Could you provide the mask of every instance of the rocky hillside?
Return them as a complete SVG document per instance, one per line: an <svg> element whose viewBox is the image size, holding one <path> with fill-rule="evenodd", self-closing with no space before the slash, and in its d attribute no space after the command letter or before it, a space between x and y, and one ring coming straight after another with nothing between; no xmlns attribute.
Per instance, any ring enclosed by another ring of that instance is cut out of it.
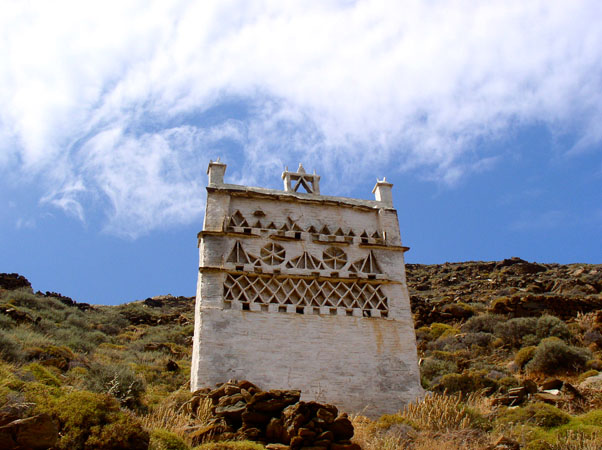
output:
<svg viewBox="0 0 602 450"><path fill-rule="evenodd" d="M548 313L566 320L575 319L578 315L602 309L602 265L576 264L567 265L530 263L519 258L512 258L497 262L480 262L448 263L440 265L407 264L407 279L416 327L428 325L434 322L450 322L468 319L477 312L485 310L510 317L521 317L538 316Z"/></svg>
<svg viewBox="0 0 602 450"><path fill-rule="evenodd" d="M498 262L448 263L440 265L408 264L407 276L416 330L422 385L433 394L398 414L371 421L358 415L351 418L355 431L344 416L337 420L336 407L298 402L259 416L256 405L292 394L265 386L246 388L251 383L240 381L191 394L188 389L193 326L194 297L159 296L116 306L99 306L82 303L55 292L34 292L28 280L17 274L0 274L0 448L138 449L294 449L308 447L325 450L376 449L496 448L575 449L602 448L602 361L602 265L572 264L538 264L514 258ZM334 419L346 424L345 435L331 429Z"/></svg>

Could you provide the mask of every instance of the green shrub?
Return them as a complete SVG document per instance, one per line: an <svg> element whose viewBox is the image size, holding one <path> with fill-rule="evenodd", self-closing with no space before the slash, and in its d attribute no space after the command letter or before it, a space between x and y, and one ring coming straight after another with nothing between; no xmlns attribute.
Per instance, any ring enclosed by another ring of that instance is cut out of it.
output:
<svg viewBox="0 0 602 450"><path fill-rule="evenodd" d="M494 333L495 329L499 323L505 320L503 316L495 314L486 313L471 317L467 322L462 325L461 329L463 332L467 332L478 333L476 332Z"/></svg>
<svg viewBox="0 0 602 450"><path fill-rule="evenodd" d="M38 310L42 308L40 300L42 298L32 293L21 290L14 290L7 294L8 301L11 305L25 307L32 310Z"/></svg>
<svg viewBox="0 0 602 450"><path fill-rule="evenodd" d="M63 323L71 327L78 328L84 330L89 330L90 326L89 322L86 317L81 314L71 313Z"/></svg>
<svg viewBox="0 0 602 450"><path fill-rule="evenodd" d="M509 345L514 348L520 348L523 344L530 345L537 343L537 338L536 334L537 330L537 319L529 317L530 318L514 318L498 324L495 328L495 335L503 339L507 345Z"/></svg>
<svg viewBox="0 0 602 450"><path fill-rule="evenodd" d="M570 415L551 405L542 402L530 403L526 407L510 408L505 409L498 417L498 421L502 423L525 424L530 424L545 428L551 428L560 426L569 423L571 419Z"/></svg>
<svg viewBox="0 0 602 450"><path fill-rule="evenodd" d="M156 429L151 432L149 450L189 450L189 447L179 436L172 432L161 429Z"/></svg>
<svg viewBox="0 0 602 450"><path fill-rule="evenodd" d="M459 333L459 329L453 327L449 325L441 323L432 323L430 326L430 331L433 339L438 339L444 337L452 336Z"/></svg>
<svg viewBox="0 0 602 450"><path fill-rule="evenodd" d="M557 337L566 341L568 341L571 337L571 333L565 322L556 317L549 315L544 315L537 319L536 330L536 335L540 340L549 337Z"/></svg>
<svg viewBox="0 0 602 450"><path fill-rule="evenodd" d="M480 347L485 348L489 346L494 338L493 334L486 332L469 332L464 335L461 340L466 349L471 349L475 347Z"/></svg>
<svg viewBox="0 0 602 450"><path fill-rule="evenodd" d="M111 395L119 401L121 405L133 409L141 408L141 398L145 391L145 385L142 379L135 374L130 368L124 365L114 365L110 366L97 363L91 363L86 381L86 388L97 393L106 393Z"/></svg>
<svg viewBox="0 0 602 450"><path fill-rule="evenodd" d="M24 356L20 345L15 342L11 335L0 330L0 357L6 361L18 361L23 360Z"/></svg>
<svg viewBox="0 0 602 450"><path fill-rule="evenodd" d="M532 359L525 367L529 371L539 372L549 374L565 371L576 371L584 368L591 354L588 350L572 346L570 346L560 339L555 337L543 339L537 347Z"/></svg>
<svg viewBox="0 0 602 450"><path fill-rule="evenodd" d="M526 450L555 450L555 449L554 445L553 445L544 439L535 439L535 440L528 442L523 448Z"/></svg>
<svg viewBox="0 0 602 450"><path fill-rule="evenodd" d="M1 313L0 314L0 330L8 330L16 326L16 322L10 317Z"/></svg>
<svg viewBox="0 0 602 450"><path fill-rule="evenodd" d="M71 327L69 328L60 328L53 331L52 334L55 339L64 344L75 351L85 353L90 353L98 347L102 343L108 340L108 337L103 333L97 330L92 331L75 327Z"/></svg>
<svg viewBox="0 0 602 450"><path fill-rule="evenodd" d="M601 361L598 359L590 359L592 360L588 360L586 364L586 368L589 369L598 371L602 371L602 361Z"/></svg>
<svg viewBox="0 0 602 450"><path fill-rule="evenodd" d="M420 367L421 380L424 388L428 388L433 380L438 377L447 374L457 372L457 365L452 361L442 360L434 358L425 358Z"/></svg>
<svg viewBox="0 0 602 450"><path fill-rule="evenodd" d="M41 365L37 363L32 363L25 367L24 370L32 374L35 378L35 379L41 383L51 386L59 387L61 384L59 380L56 375L52 373L50 369Z"/></svg>
<svg viewBox="0 0 602 450"><path fill-rule="evenodd" d="M443 376L440 381L438 385L435 387L437 391L444 392L452 393L461 392L465 393L474 391L476 389L473 378L465 374L460 374L455 373L449 374Z"/></svg>
<svg viewBox="0 0 602 450"><path fill-rule="evenodd" d="M525 366L533 357L536 351L537 346L529 346L521 348L515 355L514 361L522 370Z"/></svg>
<svg viewBox="0 0 602 450"><path fill-rule="evenodd" d="M60 450L89 449L110 449L123 448L142 449L148 446L148 434L136 420L120 411L119 404L112 396L104 394L97 394L86 391L74 391L58 398L47 397L38 399L37 411L49 414L59 423L60 437L55 447Z"/></svg>
<svg viewBox="0 0 602 450"><path fill-rule="evenodd" d="M602 427L602 410L598 409L597 410L593 410L583 415L579 416L579 421L586 425L591 425L599 427Z"/></svg>
<svg viewBox="0 0 602 450"><path fill-rule="evenodd" d="M147 450L149 446L149 435L138 421L131 416L126 414L121 414L117 419L105 425L98 425L91 428L91 433L85 444L85 449L104 450L124 449L133 450Z"/></svg>

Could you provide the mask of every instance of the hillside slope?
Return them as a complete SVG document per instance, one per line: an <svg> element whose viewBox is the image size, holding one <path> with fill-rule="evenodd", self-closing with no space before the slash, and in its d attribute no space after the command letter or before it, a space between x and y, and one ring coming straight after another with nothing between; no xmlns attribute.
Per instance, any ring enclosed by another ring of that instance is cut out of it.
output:
<svg viewBox="0 0 602 450"><path fill-rule="evenodd" d="M582 448L595 448L602 440L602 396L595 377L602 368L602 265L572 264L534 264L515 258L498 262L472 262L435 265L407 264L407 277L415 323L423 387L438 394L404 413L374 422L356 417L356 441L364 448L436 448L437 443L447 439L447 448L483 448L501 437L530 448L566 448L566 436L578 433ZM188 448L201 442L192 437L211 421L211 408L197 401L192 409L188 386L193 327L194 297L160 296L116 306L99 306L80 303L55 292L34 293L28 280L16 274L0 274L0 439L13 439L18 426L22 436L27 436L27 427L17 419L31 418L31 430L46 430L55 448L149 448ZM439 417L446 404L456 418L443 430L425 418L430 414ZM542 415L551 420L552 425L533 419ZM44 437L37 431L36 440Z"/></svg>

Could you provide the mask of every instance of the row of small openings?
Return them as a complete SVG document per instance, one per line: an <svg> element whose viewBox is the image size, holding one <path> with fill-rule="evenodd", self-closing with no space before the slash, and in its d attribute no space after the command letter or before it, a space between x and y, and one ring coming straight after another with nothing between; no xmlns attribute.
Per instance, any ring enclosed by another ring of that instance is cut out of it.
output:
<svg viewBox="0 0 602 450"><path fill-rule="evenodd" d="M253 234L253 228L248 228L246 227L241 231L245 234L249 234L249 235ZM301 240L302 238L302 232L295 232L293 236L292 237L297 240ZM363 242L361 243L367 243L367 239L366 238L366 242L361 241Z"/></svg>
<svg viewBox="0 0 602 450"><path fill-rule="evenodd" d="M330 277L337 278L341 276L340 271L330 271ZM253 265L254 272L259 273L263 273L260 265ZM242 272L245 270L244 265L235 265L235 270ZM365 278L373 280L376 279L377 274L367 274ZM316 271L312 271L311 274L313 276L320 276L322 272ZM280 269L274 268L272 270L275 275L281 273ZM349 273L354 274L358 273L355 270L349 269Z"/></svg>
<svg viewBox="0 0 602 450"><path fill-rule="evenodd" d="M354 237L357 235L350 229L346 234L340 226L336 231L332 232L325 224L319 231L312 224L306 231L300 227L290 218L287 219L289 223L285 223L278 228L272 221L265 227L259 219L252 227L238 209L231 217L227 227L242 227L245 234L251 234L253 229L260 229L286 232L294 230L296 239L301 239L301 233L305 231L310 234L315 234L330 235L344 237ZM367 243L370 238L380 240L384 237L376 230L370 235L364 230L359 236L362 243Z"/></svg>
<svg viewBox="0 0 602 450"><path fill-rule="evenodd" d="M306 308L302 306L298 306L294 309L296 314L305 314ZM250 302L240 302L243 311L250 311ZM312 307L311 311L313 315L320 315L320 307ZM337 316L337 307L329 308L329 315L333 316ZM372 314L370 310L362 310L362 317L372 317ZM231 309L231 300L224 300L224 309ZM287 307L282 305L278 307L278 313L287 313ZM268 312L268 304L261 304L259 309L263 312ZM348 307L345 311L345 316L353 316L353 309ZM389 317L387 311L380 311L380 317L385 318Z"/></svg>

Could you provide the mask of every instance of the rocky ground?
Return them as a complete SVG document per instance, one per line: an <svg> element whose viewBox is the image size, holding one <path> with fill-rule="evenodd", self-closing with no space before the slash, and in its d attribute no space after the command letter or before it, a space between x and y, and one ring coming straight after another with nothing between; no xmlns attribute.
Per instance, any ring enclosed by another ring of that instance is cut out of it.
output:
<svg viewBox="0 0 602 450"><path fill-rule="evenodd" d="M410 264L406 266L408 287L410 292L412 309L416 327L438 322L444 323L465 320L477 313L485 310L510 317L539 316L547 312L565 320L575 319L579 314L600 310L602 306L602 265L578 264L565 265L531 263L518 258L512 258L497 262L476 262L448 263L437 265Z"/></svg>

